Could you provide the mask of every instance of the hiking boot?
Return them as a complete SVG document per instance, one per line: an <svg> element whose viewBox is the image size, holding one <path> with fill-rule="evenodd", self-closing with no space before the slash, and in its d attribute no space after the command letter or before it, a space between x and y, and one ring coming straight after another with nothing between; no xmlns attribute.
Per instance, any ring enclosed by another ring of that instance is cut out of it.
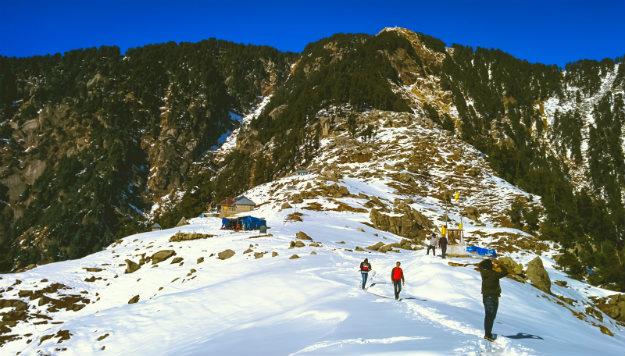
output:
<svg viewBox="0 0 625 356"><path fill-rule="evenodd" d="M491 342L494 342L496 338L494 337L496 336L490 335L485 335L483 338Z"/></svg>

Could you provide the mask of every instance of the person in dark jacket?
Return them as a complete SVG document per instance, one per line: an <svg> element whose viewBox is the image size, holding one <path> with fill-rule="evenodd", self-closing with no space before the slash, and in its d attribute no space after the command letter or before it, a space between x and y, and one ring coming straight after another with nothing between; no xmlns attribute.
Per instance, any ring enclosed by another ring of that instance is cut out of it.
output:
<svg viewBox="0 0 625 356"><path fill-rule="evenodd" d="M492 333L493 324L497 313L501 289L499 280L508 274L504 266L502 266L500 271L496 271L497 265L490 259L486 259L478 264L482 280L482 288L483 302L485 311L484 324L485 333L484 338L490 341L494 341L495 337Z"/></svg>
<svg viewBox="0 0 625 356"><path fill-rule="evenodd" d="M395 298L397 301L399 299L399 295L401 291L402 287L402 285L405 285L405 281L403 271L400 266L401 264L398 260L396 263L396 267L393 268L391 272L391 280L393 284L394 288L394 292Z"/></svg>
<svg viewBox="0 0 625 356"><path fill-rule="evenodd" d="M364 291L367 280L369 271L372 269L371 264L369 263L367 258L365 258L363 262L361 262L360 266L360 270L362 278L362 288Z"/></svg>
<svg viewBox="0 0 625 356"><path fill-rule="evenodd" d="M443 235L439 240L438 244L441 249L441 255L444 260L446 257L446 253L448 242L448 241L445 235Z"/></svg>

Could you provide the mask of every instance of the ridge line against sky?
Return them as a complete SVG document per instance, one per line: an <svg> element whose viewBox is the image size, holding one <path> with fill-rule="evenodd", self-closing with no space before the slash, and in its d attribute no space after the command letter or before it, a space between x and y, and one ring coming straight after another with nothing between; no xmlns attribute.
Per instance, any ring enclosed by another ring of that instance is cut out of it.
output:
<svg viewBox="0 0 625 356"><path fill-rule="evenodd" d="M457 43L468 46L500 49L519 58L534 62L561 65L581 59L599 59L625 56L625 0L600 0L596 1L568 0L539 1L535 0L484 0L406 1L336 0L300 1L268 0L260 2L247 0L233 1L95 0L87 2L75 0L46 1L42 0L5 0L0 2L0 55L21 57L59 53L74 49L107 45L119 46L123 50L148 44L167 42L195 42L212 37L240 43L272 46L280 50L299 52L309 43L337 33L363 33L374 34L385 27L399 26L439 38L448 44Z"/></svg>

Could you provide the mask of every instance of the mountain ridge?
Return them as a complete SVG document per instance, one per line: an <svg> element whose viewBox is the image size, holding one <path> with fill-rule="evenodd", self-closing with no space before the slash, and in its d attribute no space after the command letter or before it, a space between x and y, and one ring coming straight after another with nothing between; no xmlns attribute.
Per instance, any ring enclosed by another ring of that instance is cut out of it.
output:
<svg viewBox="0 0 625 356"><path fill-rule="evenodd" d="M340 34L309 44L300 55L274 59L283 63L281 73L259 66L258 73L279 78L271 91L262 91L262 85L254 85L258 97L272 95L264 109L237 132L237 145L215 164L212 154L183 156L182 162L170 153L172 138L182 135L181 141L198 140L196 134L207 134L203 126L173 132L158 145L165 149L151 154L161 158L151 163L158 171L173 172L164 175L156 194L142 204L132 204L145 213L151 200L160 204L162 210L153 217L164 226L172 226L182 217L198 214L210 202L286 175L297 167L304 167L319 154L320 133L324 130L318 113L333 106L346 107L343 113L354 135L366 136L374 131L349 118L374 109L398 112L412 112L416 118L424 117L482 151L499 176L545 198L546 217L536 229L533 214L520 207L511 214L511 223L532 226L533 232L563 245L563 264L577 277L597 278L594 283L611 284L616 288L625 285L625 278L612 270L625 253L623 242L624 223L618 217L623 208L623 170L619 163L622 152L623 135L608 135L607 126L615 132L623 127L622 91L625 67L611 60L600 62L581 61L568 65L564 71L554 67L528 63L496 50L474 49L456 45L449 47L439 40L404 29L383 29L376 36ZM13 245L14 256L6 258L5 266L15 267L43 260L36 255L30 256ZM247 94L237 110L250 112L259 100ZM584 255L584 250L593 250L599 245L610 256L603 260ZM11 118L4 104L3 135L13 135L15 129L6 129ZM228 97L238 86L222 78L225 86L217 90ZM189 167L189 177L176 178L179 161ZM193 100L181 103L179 111L184 116L192 112ZM584 189L570 182L569 173L576 170L577 182L592 182ZM7 207L3 208L5 231L13 230ZM245 46L234 45L230 54L234 63ZM153 48L157 56L175 48L172 44ZM221 125L221 134L236 127L226 118ZM13 241L37 240L35 236L25 238L23 227ZM601 83L609 72L613 77L612 85L603 89ZM156 126L156 132L169 129L166 120ZM236 63L231 68L245 78L245 71ZM159 97L151 99L159 109L166 101ZM32 245L26 249L40 254L46 250ZM184 62L184 56L170 62L177 68ZM92 88L104 80L89 76ZM149 172L145 164L134 164L139 172ZM192 91L202 88L206 80L200 78ZM193 78L181 75L169 85ZM223 117L232 107L219 105ZM599 156L613 157L592 166ZM593 277L584 270L589 266L596 267ZM48 259L58 259L60 255L47 251ZM136 184L150 186L149 176ZM594 218L583 223L579 217L585 214ZM171 204L161 198L177 196ZM140 147L137 152L141 163L144 150ZM153 117L163 120L164 116L154 111ZM205 111L195 111L197 117L205 117ZM69 171L79 172L80 168L69 165ZM14 193L12 199L4 199L14 204L18 199ZM150 55L141 59L147 63L155 56ZM621 141L621 147L605 143ZM209 108L216 106L206 103L199 106ZM572 110L555 111L555 106ZM133 229L146 228L139 222ZM99 249L92 242L88 250ZM587 118L604 117L596 122ZM583 145L592 138L592 145ZM592 243L584 242L590 235ZM87 234L99 234L95 229Z"/></svg>

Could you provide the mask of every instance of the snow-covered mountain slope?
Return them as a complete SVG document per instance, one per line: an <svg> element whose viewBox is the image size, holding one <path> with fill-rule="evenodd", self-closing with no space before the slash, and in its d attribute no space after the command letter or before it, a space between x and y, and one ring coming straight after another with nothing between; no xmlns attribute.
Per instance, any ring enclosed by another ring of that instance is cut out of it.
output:
<svg viewBox="0 0 625 356"><path fill-rule="evenodd" d="M583 355L598 351L603 355L621 355L625 346L625 328L595 308L592 298L608 296L613 293L570 278L556 268L553 258L556 246L539 241L529 233L509 227L502 216L515 200L523 199L528 206L540 208L540 200L497 178L477 150L411 115L371 111L354 118L361 124L376 123L376 134L351 137L339 115L319 116L324 128L323 154L308 164L308 172L282 178L249 190L244 194L260 205L250 215L267 218L270 235L222 230L219 218L198 218L181 227L129 236L100 252L78 260L47 264L23 273L1 275L3 325L0 350L3 354L116 355L160 355L411 354L471 355L486 354L527 355ZM461 212L468 241L483 246L497 247L499 252L525 265L539 253L553 283L550 294L515 279L503 279L499 313L494 331L501 336L493 345L482 339L483 312L479 274L473 267L481 258L426 256L420 237L444 222L446 209L452 227L460 221ZM407 282L400 302L393 300L389 273L396 260L402 262ZM367 257L374 268L366 291L360 290L358 264ZM422 228L415 232L396 226L407 215ZM445 209L446 195L459 190L463 200ZM177 242L177 232L202 238ZM382 242L386 253L367 248Z"/></svg>
<svg viewBox="0 0 625 356"><path fill-rule="evenodd" d="M463 264L478 262L472 258L443 259L425 255L424 250L382 253L355 249L381 241L398 241L400 237L365 226L366 214L349 212L306 211L301 222L286 222L292 208L278 212L266 205L252 213L268 218L272 236L260 236L255 232L232 232L221 230L218 218L193 219L188 226L130 236L103 251L78 260L49 264L24 273L4 275L0 283L5 300L22 300L28 302L27 321L18 321L10 332L16 336L1 347L2 354L34 355L38 353L68 355L109 354L157 355L342 354L442 354L475 355L492 351L496 354L543 354L582 355L597 351L604 355L620 355L625 346L625 330L601 313L602 322L595 319L579 320L573 313L583 312L592 295L604 296L607 292L570 279L552 267L552 260L543 256L551 279L566 281L569 287L554 286L552 297L531 286L508 279L501 280L503 292L495 331L500 335L532 334L540 339L513 339L501 337L492 346L482 339L482 311L479 273L470 266L450 266L448 262ZM64 294L75 294L90 300L81 310L51 312L44 298L28 301L25 290L36 291L59 282L68 287L46 295L59 300ZM388 281L391 268L396 260L402 261L407 281L400 303L391 299L392 288ZM132 273L125 273L125 258L138 262L140 256L170 249L176 252L175 256L156 264L148 262ZM358 263L367 256L374 269L367 291L359 290ZM171 243L169 238L178 232L213 234L211 238ZM319 244L304 240L306 247L288 249L298 231L303 231ZM236 253L230 259L220 260L215 254L230 248ZM609 328L614 336L604 335L592 322ZM558 304L557 295L575 300L570 304ZM136 304L127 304L135 296L139 296ZM182 258L181 262L172 264L173 258Z"/></svg>

